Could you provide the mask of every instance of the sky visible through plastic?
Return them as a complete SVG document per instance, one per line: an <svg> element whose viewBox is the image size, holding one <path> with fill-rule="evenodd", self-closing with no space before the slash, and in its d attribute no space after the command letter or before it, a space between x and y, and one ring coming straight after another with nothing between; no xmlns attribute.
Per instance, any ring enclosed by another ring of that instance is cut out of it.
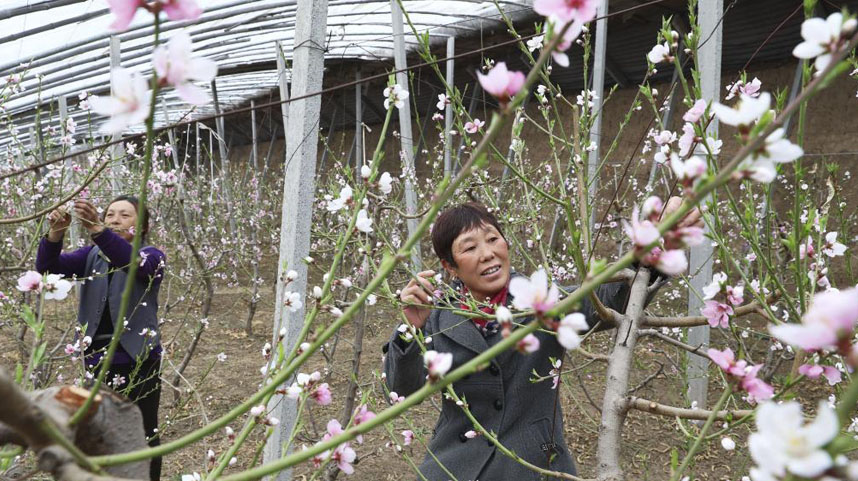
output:
<svg viewBox="0 0 858 481"><path fill-rule="evenodd" d="M56 99L62 95L69 97L69 113L79 124L86 121L86 113L75 106L78 94L83 91L107 94L110 81L109 25L113 20L105 0L89 0L83 2L17 16L0 21L0 83L14 73L25 73L22 92L11 95L5 105L6 111L16 117L17 137L22 142L27 137L35 107L41 101L43 111L56 110ZM297 3L293 0L199 0L205 11L198 21L187 23L165 21L162 25L162 42L181 29L188 31L194 40L195 54L216 60L220 69L217 84L221 109L226 110L278 87L277 69L229 74L236 69L258 70L259 64L273 65L276 58L275 41L281 41L287 60L291 58ZM329 62L345 59L381 60L393 57L392 26L389 1L329 0L326 55ZM449 36L468 35L479 29L499 25L500 17L495 3L455 0L404 1L405 9L420 32L428 31L433 41L442 42ZM119 34L123 67L142 72L150 72L152 47L152 16L140 9L128 30ZM170 89L160 96L155 125L214 114L213 104L194 109L180 100ZM532 0L513 0L498 3L513 17L530 12ZM7 0L0 3L0 13L23 6L44 3L36 0ZM45 31L10 40L13 35L76 18L80 19L68 25L50 27ZM418 44L406 23L406 48L413 49ZM10 132L0 132L0 146L11 142Z"/></svg>

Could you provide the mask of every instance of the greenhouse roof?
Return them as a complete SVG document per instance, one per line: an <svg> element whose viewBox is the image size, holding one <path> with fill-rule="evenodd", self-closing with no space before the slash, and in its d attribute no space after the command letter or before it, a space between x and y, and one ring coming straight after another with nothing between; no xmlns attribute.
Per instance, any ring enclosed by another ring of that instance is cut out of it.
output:
<svg viewBox="0 0 858 481"><path fill-rule="evenodd" d="M69 114L81 125L90 113L79 109L78 94L84 91L101 95L109 93L111 31L107 30L113 19L105 0L5 0L0 10L0 90L10 75L23 75L21 92L0 92L14 125L0 133L0 148L15 144L28 148L39 105L41 130L58 125L57 100L62 95L68 98ZM190 22L164 22L161 29L165 40L181 28L191 33L197 55L214 59L218 65L217 89L221 110L228 111L247 105L251 99L277 101L276 41L280 43L287 61L292 55L297 0L198 0L205 11L198 20ZM510 39L497 8L501 6L522 31L533 32L534 15L531 0L470 1L466 0L402 0L416 29L438 47L452 36L472 40L457 43L457 56L465 48L490 48L488 56L506 59L511 68L525 68L515 45L497 46ZM723 66L730 71L747 68L751 62L794 61L791 50L800 40L803 0L725 0ZM326 42L326 76L341 83L355 79L345 71L359 64L374 64L376 74L392 68L393 40L390 0L329 0ZM673 15L676 22L687 22L686 0L611 0L606 68L609 82L628 88L647 76L646 51L652 46L663 16ZM152 16L140 11L127 31L118 34L122 67L146 73L151 66ZM164 92L156 113L156 126L213 115L214 104L194 108L182 102L171 89ZM571 56L570 68L556 68L550 77L562 88L579 90L586 81L579 51ZM433 96L441 88L425 78L420 82L431 87L412 94L420 113L435 104ZM820 0L819 8L821 16L848 6L853 12L858 6L858 0ZM461 60L467 69L456 68L456 84L471 83L479 56ZM364 122L372 123L381 108L379 95L367 100ZM322 126L349 124L345 116L323 112ZM405 45L412 53L418 42L406 23ZM650 80L661 81L670 79L671 69L664 69ZM346 88L339 97L347 112L351 93Z"/></svg>
<svg viewBox="0 0 858 481"><path fill-rule="evenodd" d="M36 106L56 111L56 98L66 96L72 106L81 92L107 94L110 86L110 25L113 19L105 0L15 0L5 2L0 14L0 76L21 75L21 91L10 94L5 103L5 110L15 117L21 140L28 136L28 124L32 125ZM217 86L220 107L226 110L277 86L276 41L281 43L286 60L291 58L297 0L199 0L204 12L198 20L187 22L163 22L161 31L163 40L182 28L193 37L195 54L215 60L219 67ZM326 54L327 62L350 60L376 60L392 58L393 50L391 3L387 0L330 0L328 8ZM494 2L461 0L407 0L403 3L417 31L428 34L433 42L443 42L448 36L469 36L487 27L500 25L501 17ZM142 72L150 70L153 27L151 15L139 10L129 29L118 34L122 67ZM163 125L165 112L171 122L213 114L214 105L193 109L169 90L158 107L156 124ZM505 0L497 2L513 20L532 15L531 0ZM406 23L406 49L416 48L417 40ZM88 113L72 108L69 115L82 120ZM0 144L9 143L9 137L0 139Z"/></svg>

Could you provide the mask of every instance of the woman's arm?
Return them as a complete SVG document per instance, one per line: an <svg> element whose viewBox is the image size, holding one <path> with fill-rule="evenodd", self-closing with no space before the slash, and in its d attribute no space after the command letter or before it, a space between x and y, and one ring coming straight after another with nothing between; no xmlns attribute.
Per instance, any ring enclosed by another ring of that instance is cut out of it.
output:
<svg viewBox="0 0 858 481"><path fill-rule="evenodd" d="M630 293L630 283L623 281L618 281L601 284L597 289L596 293L598 297L605 306L620 313L625 312ZM582 302L581 312L585 315L587 322L591 330L598 325L600 319L588 295ZM650 284L656 283L660 278L669 277L651 268L652 274ZM596 329L601 330L611 327L609 323L604 323ZM656 290L648 295L646 302L649 303L654 297ZM578 289L576 285L572 290Z"/></svg>
<svg viewBox="0 0 858 481"><path fill-rule="evenodd" d="M425 384L427 373L423 359L423 354L416 341L406 341L400 336L404 335L397 329L393 333L391 340L382 348L385 353L384 362L385 381L390 391L393 391L402 396L407 396L419 389ZM431 336L431 327L438 316L439 311L433 310L422 329L424 336Z"/></svg>
<svg viewBox="0 0 858 481"><path fill-rule="evenodd" d="M87 246L65 254L61 253L62 249L62 238L57 242L53 242L45 237L43 237L40 242L37 253L35 266L37 271L43 274L48 273L59 274L69 277L73 276L84 277L88 274L85 271L87 257L92 247Z"/></svg>
<svg viewBox="0 0 858 481"><path fill-rule="evenodd" d="M61 254L64 235L70 224L71 218L63 207L50 212L46 217L49 228L48 233L41 239L36 258L36 270L42 274L49 273L82 277L86 275L85 271L86 259L92 247L86 247L67 254Z"/></svg>
<svg viewBox="0 0 858 481"><path fill-rule="evenodd" d="M131 260L132 248L131 244L109 229L105 229L100 233L92 237L94 241L111 262L114 265L124 268L128 266ZM157 279L161 276L165 259L164 253L155 247L147 246L140 250L138 259L140 263L136 275L137 279L146 280L153 277Z"/></svg>

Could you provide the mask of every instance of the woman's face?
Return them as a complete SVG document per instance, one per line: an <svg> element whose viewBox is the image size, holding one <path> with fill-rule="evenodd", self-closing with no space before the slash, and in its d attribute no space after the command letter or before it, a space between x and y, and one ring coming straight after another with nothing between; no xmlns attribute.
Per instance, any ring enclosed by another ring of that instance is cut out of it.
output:
<svg viewBox="0 0 858 481"><path fill-rule="evenodd" d="M110 204L105 214L104 221L105 225L129 242L133 241L133 228L136 224L137 218L137 212L135 207L132 203L122 200Z"/></svg>
<svg viewBox="0 0 858 481"><path fill-rule="evenodd" d="M483 224L478 227L461 233L454 241L452 245L452 254L457 267L450 266L446 261L441 261L446 269L461 280L472 294L475 299L482 301L492 297L507 285L510 274L510 268L508 248L507 242L494 226L487 224Z"/></svg>

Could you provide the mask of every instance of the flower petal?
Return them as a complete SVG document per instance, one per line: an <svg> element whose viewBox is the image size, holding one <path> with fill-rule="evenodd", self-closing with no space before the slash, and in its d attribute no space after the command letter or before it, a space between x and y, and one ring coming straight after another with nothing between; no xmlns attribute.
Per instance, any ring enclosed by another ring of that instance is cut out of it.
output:
<svg viewBox="0 0 858 481"><path fill-rule="evenodd" d="M839 423L835 411L824 401L819 404L818 412L814 421L803 428L803 432L807 439L816 447L820 447L827 444L839 434Z"/></svg>

